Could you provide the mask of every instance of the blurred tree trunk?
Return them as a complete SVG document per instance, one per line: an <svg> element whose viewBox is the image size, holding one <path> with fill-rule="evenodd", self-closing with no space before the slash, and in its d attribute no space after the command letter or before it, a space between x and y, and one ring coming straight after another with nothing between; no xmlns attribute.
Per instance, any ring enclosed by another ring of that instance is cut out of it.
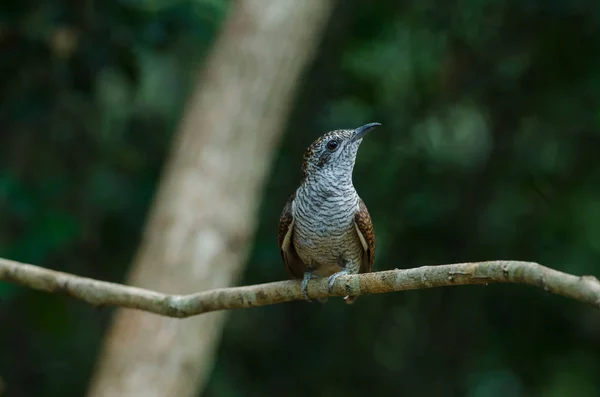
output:
<svg viewBox="0 0 600 397"><path fill-rule="evenodd" d="M332 8L331 0L243 0L235 2L208 60L197 89L186 112L153 206L143 240L128 280L129 284L171 293L186 293L233 285L241 272L254 234L259 196L303 69L310 60ZM197 394L212 366L224 319L224 313L214 313L185 320L171 319L129 310L118 310L89 389L88 397L169 396L185 397Z"/></svg>

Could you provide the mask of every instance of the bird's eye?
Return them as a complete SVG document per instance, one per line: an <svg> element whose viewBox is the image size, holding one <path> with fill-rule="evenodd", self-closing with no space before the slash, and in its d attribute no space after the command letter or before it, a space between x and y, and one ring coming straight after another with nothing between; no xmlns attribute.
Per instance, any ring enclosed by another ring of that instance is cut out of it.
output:
<svg viewBox="0 0 600 397"><path fill-rule="evenodd" d="M327 149L330 151L334 151L338 148L339 144L337 140L330 140L327 144Z"/></svg>

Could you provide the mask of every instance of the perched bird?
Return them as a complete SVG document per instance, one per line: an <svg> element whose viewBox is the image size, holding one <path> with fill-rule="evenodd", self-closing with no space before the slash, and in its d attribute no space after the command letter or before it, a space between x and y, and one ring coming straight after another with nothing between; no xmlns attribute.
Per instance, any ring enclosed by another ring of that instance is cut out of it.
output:
<svg viewBox="0 0 600 397"><path fill-rule="evenodd" d="M310 278L329 277L329 292L331 292L336 278L340 275L372 272L375 252L375 238L371 218L367 208L353 186L352 175L357 153L363 137L373 128L381 124L371 123L352 130L335 130L327 133L312 143L305 153L302 165L302 183L286 202L280 218L278 240L281 256L291 277L303 280L301 285L304 298L308 300L307 288ZM357 297L345 296L346 302L351 304Z"/></svg>

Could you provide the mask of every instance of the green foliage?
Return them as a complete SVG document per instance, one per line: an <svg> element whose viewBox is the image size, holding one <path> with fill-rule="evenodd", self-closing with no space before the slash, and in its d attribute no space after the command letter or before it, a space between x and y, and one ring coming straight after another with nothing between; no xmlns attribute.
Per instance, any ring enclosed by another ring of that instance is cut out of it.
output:
<svg viewBox="0 0 600 397"><path fill-rule="evenodd" d="M267 282L287 277L275 243L279 210L298 182L303 151L322 131L374 121L384 124L363 142L355 170L355 184L374 218L377 240L376 269L503 258L534 260L566 272L600 275L600 166L596 158L600 136L600 4L591 0L484 0L383 2L348 1L338 8L313 67L307 75L261 207L259 227L244 283ZM8 3L0 9L0 184L0 255L100 279L121 281L133 255L166 151L197 71L230 2L202 0L138 0L72 3L55 0L47 2ZM363 297L350 307L335 298L325 305L296 303L232 312L205 396L350 396L367 394L417 396L600 396L600 315L594 309L526 287L509 285L439 289ZM84 392L110 312L92 308L64 297L55 297L0 283L0 355L0 374L9 395L78 396Z"/></svg>

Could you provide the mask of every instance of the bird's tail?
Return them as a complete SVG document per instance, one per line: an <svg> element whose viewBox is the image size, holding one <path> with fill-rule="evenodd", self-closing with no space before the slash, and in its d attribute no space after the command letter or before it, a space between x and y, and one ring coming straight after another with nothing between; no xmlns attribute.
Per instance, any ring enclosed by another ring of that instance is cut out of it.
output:
<svg viewBox="0 0 600 397"><path fill-rule="evenodd" d="M357 300L359 296L345 296L344 299L346 304L352 304Z"/></svg>

